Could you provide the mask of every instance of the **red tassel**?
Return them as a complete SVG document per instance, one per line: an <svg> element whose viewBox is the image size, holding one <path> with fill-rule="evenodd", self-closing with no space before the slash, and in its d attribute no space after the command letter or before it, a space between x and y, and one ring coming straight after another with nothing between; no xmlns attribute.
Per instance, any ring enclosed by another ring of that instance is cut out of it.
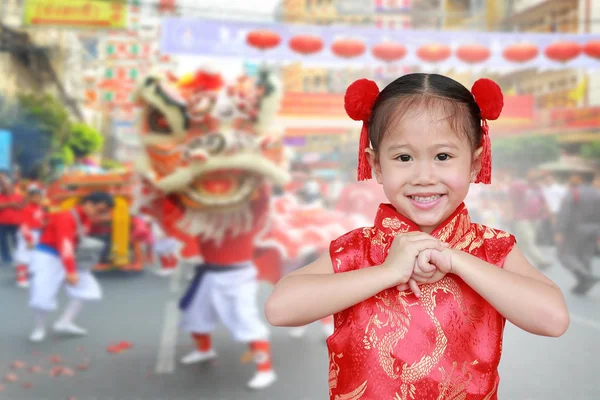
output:
<svg viewBox="0 0 600 400"><path fill-rule="evenodd" d="M363 122L363 125L361 131L359 146L358 162L358 166L357 177L358 181L362 181L367 180L372 178L371 166L368 162L365 151L370 145L370 142L368 133L367 122Z"/></svg>
<svg viewBox="0 0 600 400"><path fill-rule="evenodd" d="M481 156L481 167L476 179L475 183L491 184L492 165L491 150L491 144L489 136L489 128L486 120L483 120L482 132L483 140L483 148Z"/></svg>

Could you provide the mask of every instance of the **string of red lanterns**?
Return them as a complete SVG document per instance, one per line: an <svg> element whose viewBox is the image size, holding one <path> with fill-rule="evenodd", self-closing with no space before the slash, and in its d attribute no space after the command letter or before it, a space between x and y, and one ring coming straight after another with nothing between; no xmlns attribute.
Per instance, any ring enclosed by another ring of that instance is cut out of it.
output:
<svg viewBox="0 0 600 400"><path fill-rule="evenodd" d="M576 42L565 41L563 42L556 42L546 47L545 52L546 57L552 60L562 62L566 62L571 60L579 56L582 51L582 47Z"/></svg>
<svg viewBox="0 0 600 400"><path fill-rule="evenodd" d="M339 39L334 41L331 47L333 53L340 57L347 58L351 58L359 56L363 54L366 50L366 46L361 40L348 38L346 39Z"/></svg>
<svg viewBox="0 0 600 400"><path fill-rule="evenodd" d="M257 48L261 50L265 50L273 48L278 46L281 42L281 38L279 34L273 31L267 30L255 30L248 33L246 37L247 44L253 47Z"/></svg>
<svg viewBox="0 0 600 400"><path fill-rule="evenodd" d="M290 39L289 43L289 47L293 50L299 53L309 55L321 51L324 45L322 39L315 35L297 35Z"/></svg>
<svg viewBox="0 0 600 400"><path fill-rule="evenodd" d="M558 41L547 46L544 50L544 54L548 59L558 62L568 62L583 54L591 58L600 59L600 40L592 40L584 45L571 41ZM502 51L502 55L505 60L515 63L525 63L539 56L540 50L537 45L530 43L517 43L506 46ZM310 34L300 34L292 37L288 43L289 48L298 53L306 55L316 54L324 49L324 42L319 36ZM331 46L331 52L341 58L352 58L360 56L366 52L367 46L362 40L353 38L335 39ZM387 41L374 45L371 49L371 53L375 58L387 62L399 61L407 55L407 48L400 43ZM281 44L281 37L277 32L262 29L249 32L246 37L246 44L261 50L273 49ZM491 55L490 49L483 45L473 43L459 46L455 53L456 57L465 63L474 64L486 61ZM419 47L416 52L417 57L425 62L437 63L448 59L452 54L452 50L448 45L431 43Z"/></svg>
<svg viewBox="0 0 600 400"><path fill-rule="evenodd" d="M374 57L384 61L389 62L397 61L401 59L406 55L407 51L405 46L399 43L393 42L382 42L372 47L371 51Z"/></svg>
<svg viewBox="0 0 600 400"><path fill-rule="evenodd" d="M587 43L583 48L583 52L588 56L593 58L600 59L600 40L595 40Z"/></svg>
<svg viewBox="0 0 600 400"><path fill-rule="evenodd" d="M462 61L470 64L475 63L483 62L489 58L491 54L490 50L486 47L482 45L476 44L470 44L461 46L457 49L456 56Z"/></svg>

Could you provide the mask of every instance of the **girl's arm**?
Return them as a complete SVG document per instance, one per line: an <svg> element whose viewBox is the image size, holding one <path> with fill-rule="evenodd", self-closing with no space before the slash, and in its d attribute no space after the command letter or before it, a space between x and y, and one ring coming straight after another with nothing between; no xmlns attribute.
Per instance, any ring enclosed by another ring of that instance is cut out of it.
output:
<svg viewBox="0 0 600 400"><path fill-rule="evenodd" d="M278 326L303 326L331 315L354 305L390 287L397 273L391 268L385 268L383 265L335 274L333 268L329 254L325 253L314 262L289 274L277 283L274 290L267 300L265 307L266 318L271 325Z"/></svg>
<svg viewBox="0 0 600 400"><path fill-rule="evenodd" d="M500 268L462 251L452 250L452 266L453 272L491 304L495 309L509 321L523 330L537 335L557 337L565 333L569 325L570 319L568 310L562 293L556 285L530 264L520 249L515 245L505 259L504 268Z"/></svg>
<svg viewBox="0 0 600 400"><path fill-rule="evenodd" d="M443 250L443 243L422 232L413 232L404 234L396 235L390 247L387 258L381 265L344 272L334 273L330 256L327 252L314 262L284 277L275 287L265 306L267 320L274 326L302 326L346 309L388 288L409 282L413 273L416 257L425 249Z"/></svg>

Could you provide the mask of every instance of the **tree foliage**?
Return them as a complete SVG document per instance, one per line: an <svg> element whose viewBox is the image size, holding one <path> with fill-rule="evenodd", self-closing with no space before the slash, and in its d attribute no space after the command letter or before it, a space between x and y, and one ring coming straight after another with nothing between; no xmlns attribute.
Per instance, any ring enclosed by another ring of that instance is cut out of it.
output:
<svg viewBox="0 0 600 400"><path fill-rule="evenodd" d="M592 142L582 145L581 152L581 156L592 161L600 162L600 139Z"/></svg>
<svg viewBox="0 0 600 400"><path fill-rule="evenodd" d="M76 158L88 156L101 150L103 145L103 137L99 132L85 124L71 122L70 115L64 105L51 95L46 93L28 93L20 94L14 99L10 100L5 98L0 98L0 128L13 132L13 159L20 166L24 176L32 176L41 171L51 174L58 168L72 164Z"/></svg>
<svg viewBox="0 0 600 400"><path fill-rule="evenodd" d="M98 152L102 149L104 142L103 136L94 128L86 124L78 123L71 124L69 139L67 144L76 159L82 158Z"/></svg>

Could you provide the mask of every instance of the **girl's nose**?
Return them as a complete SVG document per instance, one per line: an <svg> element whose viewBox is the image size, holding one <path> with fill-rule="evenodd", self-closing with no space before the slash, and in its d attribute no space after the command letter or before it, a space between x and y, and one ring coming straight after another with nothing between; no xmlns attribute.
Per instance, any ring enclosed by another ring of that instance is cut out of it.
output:
<svg viewBox="0 0 600 400"><path fill-rule="evenodd" d="M436 183L436 175L435 168L433 164L427 161L423 161L421 162L417 162L415 166L413 178L413 184L421 186L431 185Z"/></svg>

